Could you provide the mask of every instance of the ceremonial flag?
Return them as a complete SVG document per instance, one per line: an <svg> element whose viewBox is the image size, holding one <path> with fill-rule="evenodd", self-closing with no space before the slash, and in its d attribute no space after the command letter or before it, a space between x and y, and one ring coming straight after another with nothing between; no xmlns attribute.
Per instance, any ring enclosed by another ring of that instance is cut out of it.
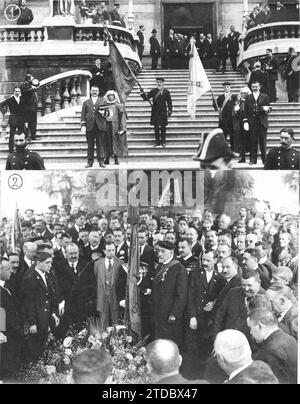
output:
<svg viewBox="0 0 300 404"><path fill-rule="evenodd" d="M109 49L113 75L117 91L117 92L121 101L124 105L126 101L136 83L139 84L134 74L123 57L112 38L111 34L107 34L109 35Z"/></svg>
<svg viewBox="0 0 300 404"><path fill-rule="evenodd" d="M139 208L134 206L129 202L128 215L128 223L131 224L131 235L130 250L128 264L127 286L126 301L126 309L125 318L131 330L139 337L141 337L141 326L140 303L139 291L138 289L137 282L139 274L140 261L139 252L138 236L139 214Z"/></svg>
<svg viewBox="0 0 300 404"><path fill-rule="evenodd" d="M197 51L194 39L191 39L191 47L189 67L189 82L187 100L187 110L191 117L195 120L196 110L196 103L199 98L206 92L211 90L211 86Z"/></svg>
<svg viewBox="0 0 300 404"><path fill-rule="evenodd" d="M23 238L21 226L21 223L19 215L19 211L16 204L15 210L11 235L11 248L12 252L17 253L15 252L19 253L22 249L23 245Z"/></svg>

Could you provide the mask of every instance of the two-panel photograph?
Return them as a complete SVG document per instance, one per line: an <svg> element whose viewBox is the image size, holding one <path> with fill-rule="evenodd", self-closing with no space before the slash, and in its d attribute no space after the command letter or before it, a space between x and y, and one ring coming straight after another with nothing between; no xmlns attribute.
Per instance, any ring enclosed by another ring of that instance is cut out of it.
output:
<svg viewBox="0 0 300 404"><path fill-rule="evenodd" d="M250 384L298 384L298 309L300 122L300 73L299 0L117 0L2 0L0 6L0 385L21 385L97 385L97 398L133 401L147 398L198 399L204 391L197 385Z"/></svg>

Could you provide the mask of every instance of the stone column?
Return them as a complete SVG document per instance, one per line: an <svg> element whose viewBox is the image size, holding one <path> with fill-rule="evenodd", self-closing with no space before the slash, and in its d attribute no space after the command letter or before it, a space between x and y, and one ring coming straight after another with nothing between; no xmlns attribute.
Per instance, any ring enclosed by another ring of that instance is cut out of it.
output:
<svg viewBox="0 0 300 404"><path fill-rule="evenodd" d="M134 27L135 22L134 9L133 0L129 0L128 3L128 8L127 23L127 27L130 32L135 36L135 25Z"/></svg>

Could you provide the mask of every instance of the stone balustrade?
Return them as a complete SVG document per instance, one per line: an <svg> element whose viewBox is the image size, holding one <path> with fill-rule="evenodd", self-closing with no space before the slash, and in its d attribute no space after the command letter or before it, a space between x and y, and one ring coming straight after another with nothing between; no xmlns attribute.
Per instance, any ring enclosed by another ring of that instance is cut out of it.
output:
<svg viewBox="0 0 300 404"><path fill-rule="evenodd" d="M74 42L91 41L98 41L105 42L107 38L105 32L106 28L108 29L116 43L130 46L133 51L136 51L136 43L131 32L123 28L110 25L108 26L92 24L93 25L75 25L68 27L70 30L70 35L69 39ZM57 28L57 31L63 27L36 26L32 25L21 26L15 25L0 26L0 43L23 42L47 42L49 37L48 32L50 29ZM59 36L55 39L58 41L65 38Z"/></svg>
<svg viewBox="0 0 300 404"><path fill-rule="evenodd" d="M252 45L257 43L271 40L290 39L294 39L299 38L299 22L281 22L279 23L272 23L263 25L250 29L246 34L243 44L244 52Z"/></svg>
<svg viewBox="0 0 300 404"><path fill-rule="evenodd" d="M47 38L47 34L44 27L40 26L20 26L12 25L10 26L4 26L0 27L0 42L39 42L43 41Z"/></svg>
<svg viewBox="0 0 300 404"><path fill-rule="evenodd" d="M61 111L59 110L82 104L82 99L89 96L90 83L91 73L87 71L80 71L71 71L60 74L41 81L41 84L37 93L38 99L38 118L51 113Z"/></svg>

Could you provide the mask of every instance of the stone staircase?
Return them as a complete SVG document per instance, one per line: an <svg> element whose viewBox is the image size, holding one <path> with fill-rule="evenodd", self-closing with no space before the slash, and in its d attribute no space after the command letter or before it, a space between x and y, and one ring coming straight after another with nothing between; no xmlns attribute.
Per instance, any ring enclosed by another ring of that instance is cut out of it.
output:
<svg viewBox="0 0 300 404"><path fill-rule="evenodd" d="M173 114L169 121L167 132L167 148L153 148L154 140L153 127L150 126L150 105L142 100L139 94L139 88L136 86L127 101L126 106L129 118L128 123L128 135L129 155L127 161L122 160L121 167L128 163L129 167L138 167L147 169L172 168L178 168L178 163L182 162L181 168L196 168L200 165L191 159L198 147L202 134L218 126L218 114L214 111L210 93L205 94L198 103L196 119L191 119L186 110L186 100L188 77L188 71L178 70L159 71L144 70L139 76L140 83L146 92L155 86L155 77L163 76L166 80L166 86L171 92L173 103ZM86 142L80 131L80 115L81 107L77 106L63 111L64 117L49 116L43 117L38 124L38 139L30 145L30 150L36 150L44 157L46 168L82 168L86 161ZM268 134L268 148L278 145L279 132L282 127L292 127L296 134L295 146L300 150L300 104L276 103L270 116L270 122ZM215 95L218 96L222 91L222 84L225 80L231 82L233 92L237 93L241 86L246 84L244 77L239 73L229 71L223 74L209 70L207 73ZM7 139L1 138L0 143L0 166L4 165L7 154Z"/></svg>

